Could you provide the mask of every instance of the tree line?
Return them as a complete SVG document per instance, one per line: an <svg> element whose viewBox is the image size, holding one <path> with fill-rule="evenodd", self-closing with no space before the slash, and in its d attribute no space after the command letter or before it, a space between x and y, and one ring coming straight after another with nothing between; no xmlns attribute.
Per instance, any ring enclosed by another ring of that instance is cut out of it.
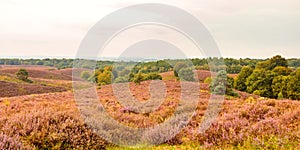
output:
<svg viewBox="0 0 300 150"><path fill-rule="evenodd" d="M247 66L243 67L237 77L234 87L238 90L247 92L251 93L265 97L281 99L286 98L298 100L300 99L300 68L294 68L289 67L288 61L284 58L278 55L267 60L257 63L256 67Z"/></svg>
<svg viewBox="0 0 300 150"><path fill-rule="evenodd" d="M223 58L191 58L193 59L177 60L161 60L149 62L134 62L118 61L117 65L130 66L134 66L134 72L141 71L142 73L155 72L162 72L173 71L173 67L179 62L184 61L191 61L195 67L195 69L202 70L211 70L216 72L222 70L226 67L226 72L232 74L236 74L240 72L244 66L255 67L257 63L269 60L269 59L264 60L262 59L253 59L247 58L243 59ZM60 59L52 58L54 59L47 58L45 59L0 59L0 65L36 65L51 66L59 69L72 68L75 61L79 59ZM287 64L291 69L295 69L300 67L300 59L293 58L295 59L287 59ZM114 65L117 63L113 61L97 61L95 68L98 69L102 69L110 65ZM83 62L87 64L81 64L80 67L92 69L88 60ZM209 66L209 62L213 62ZM90 62L93 62L92 59ZM211 65L214 64L214 66Z"/></svg>

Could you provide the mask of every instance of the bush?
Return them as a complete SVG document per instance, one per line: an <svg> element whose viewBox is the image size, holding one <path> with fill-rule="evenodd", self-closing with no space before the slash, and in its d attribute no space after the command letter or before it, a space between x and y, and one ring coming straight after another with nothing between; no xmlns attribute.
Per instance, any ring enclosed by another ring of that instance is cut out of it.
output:
<svg viewBox="0 0 300 150"><path fill-rule="evenodd" d="M133 82L136 84L140 84L140 82L144 81L145 77L146 76L141 73L137 73L139 74L134 75Z"/></svg>
<svg viewBox="0 0 300 150"><path fill-rule="evenodd" d="M278 99L283 99L284 97L281 91L278 95Z"/></svg>
<svg viewBox="0 0 300 150"><path fill-rule="evenodd" d="M91 77L91 73L88 71L85 71L81 72L81 73L80 77L85 80L87 80Z"/></svg>
<svg viewBox="0 0 300 150"><path fill-rule="evenodd" d="M112 76L113 76L111 71L108 71L106 70L104 71L98 75L97 80L98 85L104 85L111 84L112 80Z"/></svg>
<svg viewBox="0 0 300 150"><path fill-rule="evenodd" d="M19 137L10 137L2 133L0 133L0 149L25 149L25 146L24 148L22 144L19 140Z"/></svg>
<svg viewBox="0 0 300 150"><path fill-rule="evenodd" d="M156 73L150 73L146 75L145 80L162 80L162 76L160 74Z"/></svg>
<svg viewBox="0 0 300 150"><path fill-rule="evenodd" d="M16 74L18 79L24 81L25 82L32 83L33 81L29 79L28 78L29 74L26 69L19 69L19 70Z"/></svg>

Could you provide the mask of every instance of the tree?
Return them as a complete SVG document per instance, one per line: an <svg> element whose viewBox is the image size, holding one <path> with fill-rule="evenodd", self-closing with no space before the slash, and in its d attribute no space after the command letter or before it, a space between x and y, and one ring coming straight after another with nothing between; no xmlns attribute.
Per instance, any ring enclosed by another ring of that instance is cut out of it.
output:
<svg viewBox="0 0 300 150"><path fill-rule="evenodd" d="M246 82L247 90L248 93L254 93L264 97L266 97L273 98L278 96L274 96L272 90L272 82L275 75L274 73L268 70L262 69L255 69L252 74L248 77Z"/></svg>
<svg viewBox="0 0 300 150"><path fill-rule="evenodd" d="M300 100L300 87L299 89L300 85L300 68L299 68L294 72L292 73L288 80L287 87L287 97L291 99L298 100Z"/></svg>
<svg viewBox="0 0 300 150"><path fill-rule="evenodd" d="M236 79L235 85L234 87L238 90L242 91L246 91L247 88L246 83L248 77L252 74L253 70L251 67L246 66L244 67L243 67L241 71L238 75Z"/></svg>
<svg viewBox="0 0 300 150"><path fill-rule="evenodd" d="M184 68L180 69L179 74L179 76L180 80L187 81L195 81L194 75L193 68L189 67L188 68Z"/></svg>
<svg viewBox="0 0 300 150"><path fill-rule="evenodd" d="M278 66L287 67L288 67L288 65L287 60L279 55L277 55L268 60L258 63L256 67L257 69L261 69L272 70Z"/></svg>
<svg viewBox="0 0 300 150"><path fill-rule="evenodd" d="M179 77L179 74L178 74L181 69L183 68L187 68L189 66L184 62L180 62L176 63L176 65L174 67L174 73L175 77Z"/></svg>
<svg viewBox="0 0 300 150"><path fill-rule="evenodd" d="M287 88L288 76L284 76L280 75L275 77L274 78L272 82L272 89L274 97L279 98L277 99L287 98Z"/></svg>
<svg viewBox="0 0 300 150"><path fill-rule="evenodd" d="M23 81L26 82L30 82L31 84L32 81L28 79L28 76L29 74L26 69L19 69L19 70L16 74L18 79Z"/></svg>
<svg viewBox="0 0 300 150"><path fill-rule="evenodd" d="M286 67L280 66L275 67L272 71L275 73L277 74L275 75L279 75L286 76L290 75L291 72L292 74L292 70Z"/></svg>
<svg viewBox="0 0 300 150"><path fill-rule="evenodd" d="M232 88L233 87L234 79L232 77L228 77L226 73L226 71L222 70L218 72L215 78L213 78L211 83L210 86L211 92L218 95L224 95L224 94L233 96L237 96L237 93L234 92Z"/></svg>

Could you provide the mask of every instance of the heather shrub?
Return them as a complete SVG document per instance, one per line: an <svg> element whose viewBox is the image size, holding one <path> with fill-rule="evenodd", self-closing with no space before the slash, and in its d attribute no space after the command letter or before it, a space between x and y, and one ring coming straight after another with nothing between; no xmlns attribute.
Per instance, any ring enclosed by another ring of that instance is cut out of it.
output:
<svg viewBox="0 0 300 150"><path fill-rule="evenodd" d="M226 109L227 111L221 114L217 121L213 123L211 127L202 135L197 135L197 138L201 145L205 145L207 149L208 148L241 148L270 149L292 149L299 145L300 139L298 128L299 124L294 121L300 119L299 115L300 113L299 107L295 112L288 111L287 107L291 109L297 107L298 104L294 104L278 103L278 101L272 100L262 100L255 103L244 105L242 102L239 109L236 105L234 107L230 105Z"/></svg>
<svg viewBox="0 0 300 150"><path fill-rule="evenodd" d="M24 113L17 114L9 119L4 125L1 130L5 133L10 136L19 136L26 145L32 147L39 149L102 149L108 144L94 133L78 118L73 115L75 112L62 111L62 110L50 108L42 108L38 107Z"/></svg>
<svg viewBox="0 0 300 150"><path fill-rule="evenodd" d="M0 135L0 149L25 149L25 148L20 141L19 137L10 137L1 132Z"/></svg>

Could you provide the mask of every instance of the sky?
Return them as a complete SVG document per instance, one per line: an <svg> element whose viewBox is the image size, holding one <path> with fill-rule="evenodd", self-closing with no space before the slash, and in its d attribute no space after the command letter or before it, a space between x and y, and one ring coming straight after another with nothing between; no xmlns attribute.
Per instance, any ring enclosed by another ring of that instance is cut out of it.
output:
<svg viewBox="0 0 300 150"><path fill-rule="evenodd" d="M242 58L268 58L278 54L288 58L300 58L300 4L299 0L191 0L126 0L38 0L0 0L0 57L29 58L33 57L38 58L46 58L61 57L75 58L79 47L89 29L105 16L119 9L136 4L151 3L158 3L165 4L177 7L186 11L194 16L203 23L215 40L223 57ZM108 46L101 55L101 57L117 57L123 54L131 54L123 51L146 47L136 43L141 35L151 35L152 38L163 38L176 43L183 43L187 48L183 50L187 57L200 57L204 55L196 52L191 44L177 33L173 31L159 27L148 26L129 29L119 34ZM174 46L165 46L161 48L174 48ZM140 52L142 57L146 57L144 52ZM163 45L166 43L153 41ZM152 45L146 42L146 45ZM130 45L127 41L131 41Z"/></svg>

